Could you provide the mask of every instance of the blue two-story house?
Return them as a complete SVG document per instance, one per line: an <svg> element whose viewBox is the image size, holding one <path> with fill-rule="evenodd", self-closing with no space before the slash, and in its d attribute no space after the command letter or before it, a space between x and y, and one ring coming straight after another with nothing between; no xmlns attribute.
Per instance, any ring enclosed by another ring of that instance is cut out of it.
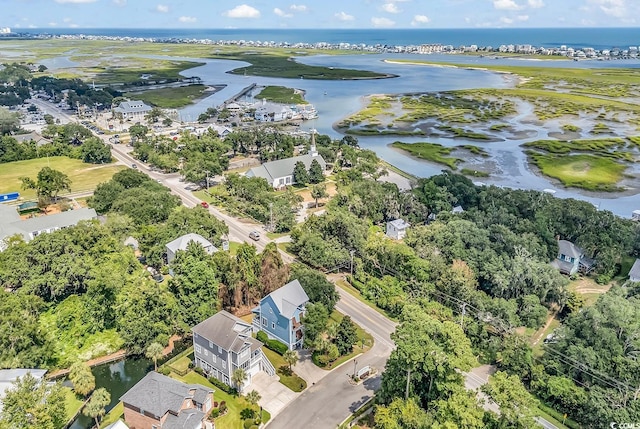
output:
<svg viewBox="0 0 640 429"><path fill-rule="evenodd" d="M305 312L305 307L309 300L307 295L298 280L294 280L274 291L262 299L257 307L252 310L253 314L253 332L264 331L269 338L278 340L288 346L290 350L302 347L303 335L302 318Z"/></svg>

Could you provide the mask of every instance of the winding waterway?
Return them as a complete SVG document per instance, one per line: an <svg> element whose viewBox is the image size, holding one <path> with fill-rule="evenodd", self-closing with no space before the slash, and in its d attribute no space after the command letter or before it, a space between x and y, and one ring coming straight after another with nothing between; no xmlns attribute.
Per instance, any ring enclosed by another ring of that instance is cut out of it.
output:
<svg viewBox="0 0 640 429"><path fill-rule="evenodd" d="M245 62L224 60L206 60L206 64L183 72L187 76L198 75L207 84L228 84L225 89L190 106L182 108L180 112L184 120L193 120L207 108L217 106L253 82L259 85L279 85L298 88L306 91L306 99L317 107L319 118L302 125L306 128L314 128L337 139L343 136L334 129L334 123L363 108L366 95L388 93L403 93L482 88L507 88L516 84L515 76L487 71L445 67L432 67L387 63L383 60L404 59L465 63L475 67L490 64L550 67L579 68L590 67L595 68L640 67L640 60L610 61L605 62L559 60L547 61L526 61L518 59L494 59L465 56L435 55L420 57L413 55L380 54L335 56L321 55L300 58L296 59L305 64L368 70L399 75L392 79L347 81L299 80L233 75L226 72L235 68L246 66ZM533 172L520 145L526 142L549 137L550 129L528 126L535 129L535 133L522 139L488 143L470 142L488 151L496 168L490 178L482 179L484 183L514 188L539 190L553 189L558 197L566 198L571 197L588 201L602 209L611 211L623 217L630 217L632 210L640 208L640 195L624 195L613 193L596 193L564 188L555 182ZM375 151L380 157L401 169L420 177L427 177L439 173L444 167L438 164L416 159L389 146L393 141L415 142L427 140L423 137L366 136L358 138L361 146ZM457 146L468 142L457 139L428 138L429 142L439 143L445 146ZM640 175L640 166L634 165L626 171L631 174Z"/></svg>
<svg viewBox="0 0 640 429"><path fill-rule="evenodd" d="M368 70L399 76L391 79L326 81L234 75L226 72L250 64L240 61L182 57L148 56L152 58L199 62L205 64L181 72L185 76L198 76L208 85L226 84L225 88L179 111L182 120L193 121L209 107L216 107L254 82L260 86L277 85L304 89L306 99L316 107L319 117L302 125L302 129L316 129L337 139L343 136L333 128L337 122L361 109L365 104L365 97L372 94L394 94L481 88L512 88L517 82L516 76L483 70L388 63L384 60L404 59L467 64L471 67L481 67L488 64L495 65L577 68L640 68L640 60L588 61L555 60L543 61L439 54L424 56L401 54L318 55L296 58L300 62L311 65ZM397 140L408 142L428 141L450 147L470 143L483 148L489 155L493 165L491 177L482 179L483 183L515 188L540 190L553 189L558 197L566 198L571 197L588 201L601 209L609 210L623 217L630 217L632 211L640 208L640 194L597 193L561 187L557 182L534 173L520 145L526 142L549 137L549 133L558 130L529 123L526 128L526 137L496 142L480 142L449 138L378 136L358 137L361 147L373 150L383 159L401 169L419 177L427 177L439 173L444 167L438 164L414 158L403 152L391 148L389 144ZM628 167L627 173L640 176L640 163ZM520 124L516 131L525 131Z"/></svg>

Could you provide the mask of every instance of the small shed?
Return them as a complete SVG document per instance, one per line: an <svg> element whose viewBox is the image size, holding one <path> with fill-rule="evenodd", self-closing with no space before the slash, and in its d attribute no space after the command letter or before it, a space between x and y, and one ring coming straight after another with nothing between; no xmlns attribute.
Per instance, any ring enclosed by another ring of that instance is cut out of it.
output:
<svg viewBox="0 0 640 429"><path fill-rule="evenodd" d="M457 206L456 206L452 209L452 213L455 214L463 213L464 211L463 207L459 205Z"/></svg>
<svg viewBox="0 0 640 429"><path fill-rule="evenodd" d="M190 243L192 242L200 244L208 254L213 254L219 250L210 242L199 234L190 233L182 236L166 244L167 263L170 264L175 259L177 251L185 251Z"/></svg>
<svg viewBox="0 0 640 429"><path fill-rule="evenodd" d="M400 240L404 238L406 234L407 229L409 228L410 224L401 219L398 219L387 222L386 229L386 236L387 236L393 239Z"/></svg>

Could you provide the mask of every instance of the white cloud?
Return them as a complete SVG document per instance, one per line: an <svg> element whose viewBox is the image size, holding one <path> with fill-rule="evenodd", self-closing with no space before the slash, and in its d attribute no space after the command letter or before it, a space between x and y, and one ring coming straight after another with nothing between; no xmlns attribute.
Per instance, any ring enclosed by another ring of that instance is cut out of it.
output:
<svg viewBox="0 0 640 429"><path fill-rule="evenodd" d="M393 27L395 25L395 21L392 20L384 17L371 17L371 22L374 27L383 28Z"/></svg>
<svg viewBox="0 0 640 429"><path fill-rule="evenodd" d="M72 19L68 17L65 17L63 20L64 23L68 23L72 22Z"/></svg>
<svg viewBox="0 0 640 429"><path fill-rule="evenodd" d="M518 15L516 18L517 20L522 22L530 20L528 15Z"/></svg>
<svg viewBox="0 0 640 429"><path fill-rule="evenodd" d="M279 8L274 8L273 12L278 16L285 18L289 18L293 17L293 14L285 12Z"/></svg>
<svg viewBox="0 0 640 429"><path fill-rule="evenodd" d="M169 11L169 6L160 4L159 3L156 7L156 11L162 13L168 13Z"/></svg>
<svg viewBox="0 0 640 429"><path fill-rule="evenodd" d="M127 4L127 0L112 0L113 4L115 4L117 6L125 6Z"/></svg>
<svg viewBox="0 0 640 429"><path fill-rule="evenodd" d="M590 0L590 2L596 5L607 15L618 18L622 18L628 16L627 9L626 0Z"/></svg>
<svg viewBox="0 0 640 429"><path fill-rule="evenodd" d="M513 19L506 17L501 17L500 20L501 23L507 24L511 24L513 23Z"/></svg>
<svg viewBox="0 0 640 429"><path fill-rule="evenodd" d="M193 23L197 22L197 18L189 16L182 16L178 18L178 21L182 23Z"/></svg>
<svg viewBox="0 0 640 429"><path fill-rule="evenodd" d="M351 21L355 20L355 17L352 15L345 13L347 12L342 11L333 15L339 20L342 21Z"/></svg>
<svg viewBox="0 0 640 429"><path fill-rule="evenodd" d="M386 3L382 5L381 9L386 12L389 13L396 14L401 12L401 11L397 6L395 3Z"/></svg>
<svg viewBox="0 0 640 429"><path fill-rule="evenodd" d="M224 15L230 18L259 18L261 14L260 15L260 11L253 7L245 4L243 4L227 11L222 15Z"/></svg>
<svg viewBox="0 0 640 429"><path fill-rule="evenodd" d="M306 12L308 9L306 5L301 5L293 4L289 6L291 10L297 12Z"/></svg>
<svg viewBox="0 0 640 429"><path fill-rule="evenodd" d="M504 10L517 10L522 9L522 6L518 5L514 0L493 0L493 4L495 9Z"/></svg>
<svg viewBox="0 0 640 429"><path fill-rule="evenodd" d="M49 22L48 25L54 27L58 25L56 22Z"/></svg>
<svg viewBox="0 0 640 429"><path fill-rule="evenodd" d="M542 0L528 0L528 3L529 7L534 8L541 8L545 6L544 1Z"/></svg>
<svg viewBox="0 0 640 429"><path fill-rule="evenodd" d="M430 18L428 16L424 15L415 15L411 23L412 26L416 26L429 23L430 22Z"/></svg>

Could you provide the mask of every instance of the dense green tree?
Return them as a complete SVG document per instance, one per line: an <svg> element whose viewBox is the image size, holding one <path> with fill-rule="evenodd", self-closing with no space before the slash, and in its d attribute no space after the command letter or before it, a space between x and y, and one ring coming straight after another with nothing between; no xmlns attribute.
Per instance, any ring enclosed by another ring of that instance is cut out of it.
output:
<svg viewBox="0 0 640 429"><path fill-rule="evenodd" d="M190 233L197 233L216 245L220 245L222 236L228 234L228 227L224 222L213 216L207 210L200 206L189 208L180 206L171 211L166 223L166 226L168 242L182 235Z"/></svg>
<svg viewBox="0 0 640 429"><path fill-rule="evenodd" d="M303 162L299 161L294 165L293 176L293 183L303 186L307 184L310 180L309 175L305 166Z"/></svg>
<svg viewBox="0 0 640 429"><path fill-rule="evenodd" d="M48 201L56 201L59 193L64 190L69 191L71 190L71 181L67 175L57 170L52 169L49 167L43 167L38 173L36 180L26 177L21 177L22 185L23 189L35 189L39 198Z"/></svg>
<svg viewBox="0 0 640 429"><path fill-rule="evenodd" d="M291 266L291 271L289 281L298 280L312 303L321 303L330 312L332 312L339 297L335 285L331 282L321 273L316 270L310 269L300 264L295 264Z"/></svg>
<svg viewBox="0 0 640 429"><path fill-rule="evenodd" d="M12 112L7 109L0 107L0 136L3 135L11 134L19 130L20 126L20 114L16 112Z"/></svg>
<svg viewBox="0 0 640 429"><path fill-rule="evenodd" d="M424 406L447 390L446 384L454 381L461 383L460 371L468 371L476 362L469 340L458 325L448 320L440 321L429 315L417 304L406 304L400 317L402 322L392 336L397 348L392 352L383 375L380 399L387 404L397 397L406 397L415 394Z"/></svg>
<svg viewBox="0 0 640 429"><path fill-rule="evenodd" d="M160 285L155 284L145 279L141 279L134 285L127 285L119 295L116 307L116 320L118 332L122 338L128 350L137 354L143 354L148 346L155 341L162 343L166 343L170 335L175 332L177 327L176 306L174 297Z"/></svg>
<svg viewBox="0 0 640 429"><path fill-rule="evenodd" d="M323 170L321 166L317 160L313 159L310 165L308 175L308 181L313 184L317 184L323 182L325 178L324 177Z"/></svg>
<svg viewBox="0 0 640 429"><path fill-rule="evenodd" d="M500 423L500 427L521 428L532 428L537 426L535 419L537 406L537 402L527 391L522 384L519 378L515 375L509 376L505 373L499 371L491 377L489 383L483 386L482 390L500 407L500 414L498 419Z"/></svg>
<svg viewBox="0 0 640 429"><path fill-rule="evenodd" d="M38 319L44 308L44 304L40 298L29 294L20 294L6 291L0 287L0 367L7 368L34 368L46 366L51 358L53 345L46 332L39 326ZM14 252L15 248L11 248L0 254L0 265L9 268L3 263L6 259L2 258L7 252ZM28 250L27 245L23 244L18 247Z"/></svg>
<svg viewBox="0 0 640 429"><path fill-rule="evenodd" d="M430 410L434 423L431 427L438 429L443 429L451 427L470 429L482 429L486 427L484 419L485 413L478 403L477 392L467 390L461 385L456 385L452 388L452 392L445 398L440 399L434 402Z"/></svg>
<svg viewBox="0 0 640 429"><path fill-rule="evenodd" d="M350 316L345 315L337 327L337 333L334 342L339 350L340 355L346 355L352 352L354 343L355 345L358 341L358 337L355 324L351 320Z"/></svg>
<svg viewBox="0 0 640 429"><path fill-rule="evenodd" d="M81 396L86 396L95 389L95 378L90 367L86 363L78 361L76 362L70 367L69 378L73 385L74 391Z"/></svg>
<svg viewBox="0 0 640 429"><path fill-rule="evenodd" d="M12 387L5 391L3 399L3 407L0 413L0 427L10 429L62 429L66 422L65 396L60 383L50 384L36 379L31 374L27 374L14 382Z"/></svg>
<svg viewBox="0 0 640 429"><path fill-rule="evenodd" d="M289 268L283 261L276 243L270 242L265 247L260 256L260 271L259 282L262 287L261 295L265 296L285 284L289 276Z"/></svg>
<svg viewBox="0 0 640 429"><path fill-rule="evenodd" d="M189 243L187 250L179 252L171 265L174 274L169 283L169 289L176 297L180 319L185 330L197 324L216 313L219 305L218 298L218 287L219 279L210 257L199 244Z"/></svg>
<svg viewBox="0 0 640 429"><path fill-rule="evenodd" d="M421 408L415 399L411 398L405 400L398 398L392 401L388 406L380 405L376 406L374 420L376 429L426 429L432 427L432 422L425 410Z"/></svg>
<svg viewBox="0 0 640 429"><path fill-rule="evenodd" d="M111 206L111 210L119 213L128 215L136 224L140 225L158 223L166 221L174 208L178 207L180 202L179 198L171 194L168 188L166 188L154 182L151 182L139 187L126 189L121 192Z"/></svg>
<svg viewBox="0 0 640 429"><path fill-rule="evenodd" d="M305 330L304 343L305 347L311 347L317 339L326 329L329 318L329 314L325 306L320 303L311 303L306 305L306 313L303 319L303 322Z"/></svg>
<svg viewBox="0 0 640 429"><path fill-rule="evenodd" d="M149 128L143 125L137 124L132 126L129 129L129 133L131 137L134 142L137 140L143 139L148 133L149 132Z"/></svg>
<svg viewBox="0 0 640 429"><path fill-rule="evenodd" d="M95 137L91 137L85 141L82 145L81 149L82 153L82 158L85 163L100 164L106 163L110 163L112 160L110 148L99 139Z"/></svg>

